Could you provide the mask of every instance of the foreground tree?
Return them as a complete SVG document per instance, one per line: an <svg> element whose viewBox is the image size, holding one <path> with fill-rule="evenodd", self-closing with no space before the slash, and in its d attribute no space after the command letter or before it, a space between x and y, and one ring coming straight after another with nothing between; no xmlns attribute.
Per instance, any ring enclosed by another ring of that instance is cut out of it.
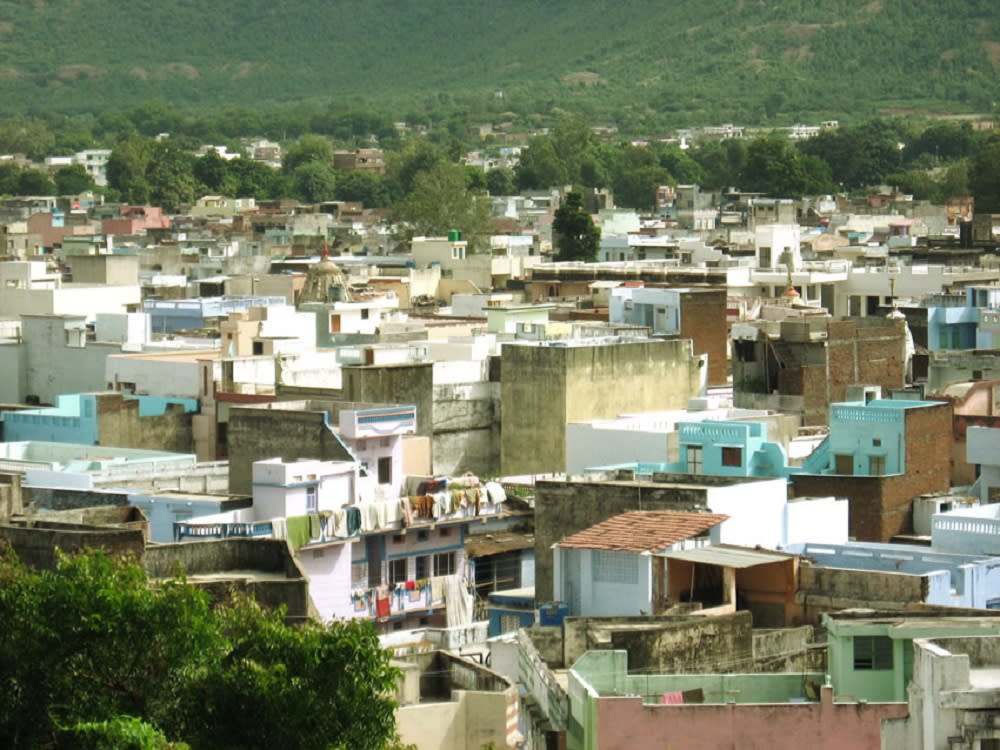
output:
<svg viewBox="0 0 1000 750"><path fill-rule="evenodd" d="M558 250L556 257L556 261L596 261L601 232L594 224L591 217L583 208L582 194L573 190L565 198L555 213L552 226Z"/></svg>
<svg viewBox="0 0 1000 750"><path fill-rule="evenodd" d="M14 748L52 747L57 745L111 747L115 736L138 736L161 742L142 747L159 747L165 738L192 743L195 748L298 747L380 749L394 737L394 705L391 696L397 675L370 624L358 621L292 628L284 623L281 612L266 612L252 601L239 599L214 609L205 594L180 579L152 585L138 565L94 552L59 558L55 571L33 572L18 562L8 550L0 553L0 723L0 746Z"/></svg>

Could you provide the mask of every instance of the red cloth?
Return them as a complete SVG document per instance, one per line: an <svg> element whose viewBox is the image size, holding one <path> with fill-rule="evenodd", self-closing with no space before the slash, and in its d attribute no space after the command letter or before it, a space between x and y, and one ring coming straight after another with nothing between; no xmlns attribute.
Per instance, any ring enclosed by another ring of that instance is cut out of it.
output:
<svg viewBox="0 0 1000 750"><path fill-rule="evenodd" d="M415 581L411 580L409 580L405 582L405 589L409 591L411 591L415 589Z"/></svg>
<svg viewBox="0 0 1000 750"><path fill-rule="evenodd" d="M672 691L670 692L665 692L661 695L660 704L665 705L673 705L684 704L682 691Z"/></svg>
<svg viewBox="0 0 1000 750"><path fill-rule="evenodd" d="M376 601L376 613L378 617L388 617L390 614L390 599L387 597L383 598L378 598Z"/></svg>

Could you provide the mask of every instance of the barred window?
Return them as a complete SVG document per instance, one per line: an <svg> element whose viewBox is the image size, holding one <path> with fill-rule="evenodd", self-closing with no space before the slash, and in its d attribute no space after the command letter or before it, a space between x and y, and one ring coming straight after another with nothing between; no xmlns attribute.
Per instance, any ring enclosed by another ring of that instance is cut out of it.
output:
<svg viewBox="0 0 1000 750"><path fill-rule="evenodd" d="M596 582L609 583L635 584L638 580L638 556L632 553L605 551L594 551L593 556L593 577Z"/></svg>

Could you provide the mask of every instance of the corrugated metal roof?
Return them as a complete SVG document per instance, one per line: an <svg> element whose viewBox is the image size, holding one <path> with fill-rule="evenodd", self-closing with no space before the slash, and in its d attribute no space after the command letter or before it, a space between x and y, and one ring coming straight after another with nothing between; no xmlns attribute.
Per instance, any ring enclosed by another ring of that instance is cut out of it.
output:
<svg viewBox="0 0 1000 750"><path fill-rule="evenodd" d="M662 553L663 557L690 562L736 568L745 568L793 559L796 555L770 550L724 545L716 545L680 551Z"/></svg>
<svg viewBox="0 0 1000 750"><path fill-rule="evenodd" d="M618 551L640 552L661 550L687 539L703 533L727 519L727 515L671 511L634 511L620 514L567 537L557 544L560 548L576 548Z"/></svg>

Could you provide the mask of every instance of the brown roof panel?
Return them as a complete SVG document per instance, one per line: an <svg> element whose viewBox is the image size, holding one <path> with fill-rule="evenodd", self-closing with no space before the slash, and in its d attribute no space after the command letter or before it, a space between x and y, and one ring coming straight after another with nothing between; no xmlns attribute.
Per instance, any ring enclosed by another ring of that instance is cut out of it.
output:
<svg viewBox="0 0 1000 750"><path fill-rule="evenodd" d="M726 520L729 516L718 514L669 511L634 511L620 514L565 538L556 545L562 548L577 548L635 552L660 551L689 538L700 535Z"/></svg>

